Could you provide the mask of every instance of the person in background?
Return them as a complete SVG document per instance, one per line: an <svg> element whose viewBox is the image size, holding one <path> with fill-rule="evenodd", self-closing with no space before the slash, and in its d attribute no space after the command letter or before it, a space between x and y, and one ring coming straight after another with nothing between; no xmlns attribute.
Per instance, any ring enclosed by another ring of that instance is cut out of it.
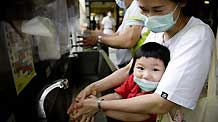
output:
<svg viewBox="0 0 218 122"><path fill-rule="evenodd" d="M84 38L84 42L83 40L84 46L85 46L89 47L96 44L97 42L110 47L114 48L118 48L116 51L116 61L117 59L116 65L120 68L128 64L132 57L132 53L131 49L137 47L138 43L144 41L139 39L145 38L150 33L147 33L147 29L143 26L144 21L146 21L146 18L142 18L139 7L138 6L138 0L116 0L116 2L119 7L124 9L125 11L124 17L122 23L115 34L110 36L104 34L98 33L93 33L89 36Z"/></svg>
<svg viewBox="0 0 218 122"><path fill-rule="evenodd" d="M91 30L95 30L96 28L96 23L95 16L93 16L90 22L91 26Z"/></svg>
<svg viewBox="0 0 218 122"><path fill-rule="evenodd" d="M89 47L91 47L97 43L101 43L109 46L115 48L130 48L134 47L137 43L137 42L141 35L141 32L143 28L144 21L142 17L141 16L134 20L132 20L137 22L132 22L130 23L126 20L128 20L130 16L135 16L140 14L140 10L138 6L138 1L136 0L123 0L119 2L116 3L118 4L122 3L122 5L125 5L126 11L126 15L125 13L124 18L117 32L112 35L103 34L103 33L92 32L91 31L89 36L84 37L84 41L83 42L84 46Z"/></svg>
<svg viewBox="0 0 218 122"><path fill-rule="evenodd" d="M113 12L109 11L107 12L107 16L106 16L102 19L101 23L102 27L101 25L104 34L110 35L114 35L113 34L115 30L115 27L116 23L114 18L112 17L112 13ZM106 52L106 53L110 55L108 56L112 59L111 55L112 55L111 51L112 52L115 50L111 48L108 49L108 46L104 46L102 47ZM115 62L114 60L113 62Z"/></svg>
<svg viewBox="0 0 218 122"><path fill-rule="evenodd" d="M102 26L103 33L105 34L112 35L114 32L116 23L114 18L112 17L112 13L113 12L109 11L107 12L107 16L104 17L101 22Z"/></svg>
<svg viewBox="0 0 218 122"><path fill-rule="evenodd" d="M164 46L154 42L150 42L143 45L137 50L135 56L134 54L133 63L131 69L131 73L129 76L122 85L115 89L115 92L103 96L99 98L96 98L96 97L92 95L83 101L79 101L80 103L75 104L75 113L81 109L87 109L87 111L93 111L93 115L99 110L98 106L96 102L96 100L102 100L107 101L105 100L125 99L146 94L150 94L153 93L157 86L165 70L170 59L170 53L167 47ZM111 112L110 110L108 111L104 108L104 112L107 116L124 121L136 121L128 117L128 114L135 114L133 113L128 113L127 112L125 116L121 115L120 117L119 111L115 111ZM148 116L144 116L144 120L146 120L146 122L156 122L156 115L152 114ZM79 108L79 104L83 104L83 106ZM90 110L93 109L95 110Z"/></svg>
<svg viewBox="0 0 218 122"><path fill-rule="evenodd" d="M132 112L144 115L155 114L162 115L170 111L178 106L190 109L194 109L196 107L199 97L208 75L213 45L214 45L215 39L213 32L209 26L199 19L191 15L192 13L192 9L190 3L195 3L185 0L139 0L139 6L142 11L142 13L148 20L144 25L151 31L146 39L146 43L151 42L157 42L169 48L171 57L167 67L154 93L145 95L138 96L127 99L104 101L100 101L99 105L103 111L109 109L115 111L128 112ZM90 95L93 88L98 93L117 86L123 83L123 81L127 78L131 63L126 66L112 73L112 74L105 78L95 82L89 85L78 94L75 101L83 101L86 97ZM112 82L110 80L115 78L117 79ZM89 112L85 113L88 117ZM132 119L135 117L129 115ZM84 111L80 111L82 114ZM159 121L161 122L161 117Z"/></svg>

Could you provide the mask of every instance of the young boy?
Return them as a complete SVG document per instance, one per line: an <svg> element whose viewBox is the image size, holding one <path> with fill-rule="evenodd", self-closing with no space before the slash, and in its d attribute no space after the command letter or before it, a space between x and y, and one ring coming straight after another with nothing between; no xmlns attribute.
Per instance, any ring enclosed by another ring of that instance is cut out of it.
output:
<svg viewBox="0 0 218 122"><path fill-rule="evenodd" d="M133 58L132 68L131 66L130 74L128 78L122 85L115 89L115 92L110 94L105 95L97 99L105 100L124 99L130 98L141 95L153 93L157 86L167 66L170 59L170 53L167 47L165 47L157 43L153 42L149 42L141 46L136 52ZM103 110L107 116L125 121L138 121L136 120L131 120L127 113L123 114L125 112L116 111L112 111L103 109ZM85 110L89 110L94 108L98 109L100 106L100 102L95 103L97 98L91 97L86 99L81 103L82 105L83 112L85 112ZM147 116L142 116L145 118L141 119L139 115L139 119L146 120L146 122L155 122L156 118L156 115L149 115Z"/></svg>

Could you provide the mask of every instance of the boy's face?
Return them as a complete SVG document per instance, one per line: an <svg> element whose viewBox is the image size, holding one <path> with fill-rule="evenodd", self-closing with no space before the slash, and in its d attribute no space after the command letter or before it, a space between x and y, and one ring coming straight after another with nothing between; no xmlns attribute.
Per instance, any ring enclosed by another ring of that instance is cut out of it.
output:
<svg viewBox="0 0 218 122"><path fill-rule="evenodd" d="M144 79L155 82L159 82L165 70L165 67L163 61L159 59L151 57L145 58L147 57L142 57L138 59L137 59L134 67L134 71L133 73L135 77L142 79Z"/></svg>

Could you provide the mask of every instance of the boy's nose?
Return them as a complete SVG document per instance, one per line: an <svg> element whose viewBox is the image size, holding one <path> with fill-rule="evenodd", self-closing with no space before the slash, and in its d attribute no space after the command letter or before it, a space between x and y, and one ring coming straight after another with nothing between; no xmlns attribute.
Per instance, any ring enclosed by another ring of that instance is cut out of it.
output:
<svg viewBox="0 0 218 122"><path fill-rule="evenodd" d="M150 80L151 80L151 73L148 71L144 71L143 74L143 79Z"/></svg>

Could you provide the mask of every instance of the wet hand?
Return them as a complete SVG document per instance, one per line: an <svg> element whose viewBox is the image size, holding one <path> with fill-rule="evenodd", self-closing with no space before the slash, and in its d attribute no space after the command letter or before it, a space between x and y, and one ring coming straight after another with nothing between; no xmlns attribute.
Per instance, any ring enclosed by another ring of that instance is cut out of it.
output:
<svg viewBox="0 0 218 122"><path fill-rule="evenodd" d="M80 101L82 102L77 104L81 107L79 107L77 113L75 113L72 117L73 119L77 119L83 115L91 116L95 115L95 114L98 110L97 101L97 97L93 96L95 95L90 95L88 98L82 101Z"/></svg>
<svg viewBox="0 0 218 122"><path fill-rule="evenodd" d="M86 115L82 115L80 118L74 119L72 118L74 117L70 118L70 122L95 122L95 114L94 116L90 116L85 114Z"/></svg>
<svg viewBox="0 0 218 122"><path fill-rule="evenodd" d="M91 47L97 44L97 39L98 35L99 35L103 34L101 32L91 31L87 30L86 32L85 30L83 37L82 35L83 40L78 42L81 43L82 42L85 48L86 47Z"/></svg>
<svg viewBox="0 0 218 122"><path fill-rule="evenodd" d="M78 108L76 107L79 107L77 103L79 103L79 102L84 100L85 98L92 94L92 95L96 95L97 94L96 91L96 86L94 85L90 85L88 86L79 93L75 99L71 104L67 111L68 114L73 113L74 110Z"/></svg>
<svg viewBox="0 0 218 122"><path fill-rule="evenodd" d="M97 41L97 35L89 35L91 36L83 37L83 41L82 42L85 48L86 47L91 47L95 45L96 45Z"/></svg>

